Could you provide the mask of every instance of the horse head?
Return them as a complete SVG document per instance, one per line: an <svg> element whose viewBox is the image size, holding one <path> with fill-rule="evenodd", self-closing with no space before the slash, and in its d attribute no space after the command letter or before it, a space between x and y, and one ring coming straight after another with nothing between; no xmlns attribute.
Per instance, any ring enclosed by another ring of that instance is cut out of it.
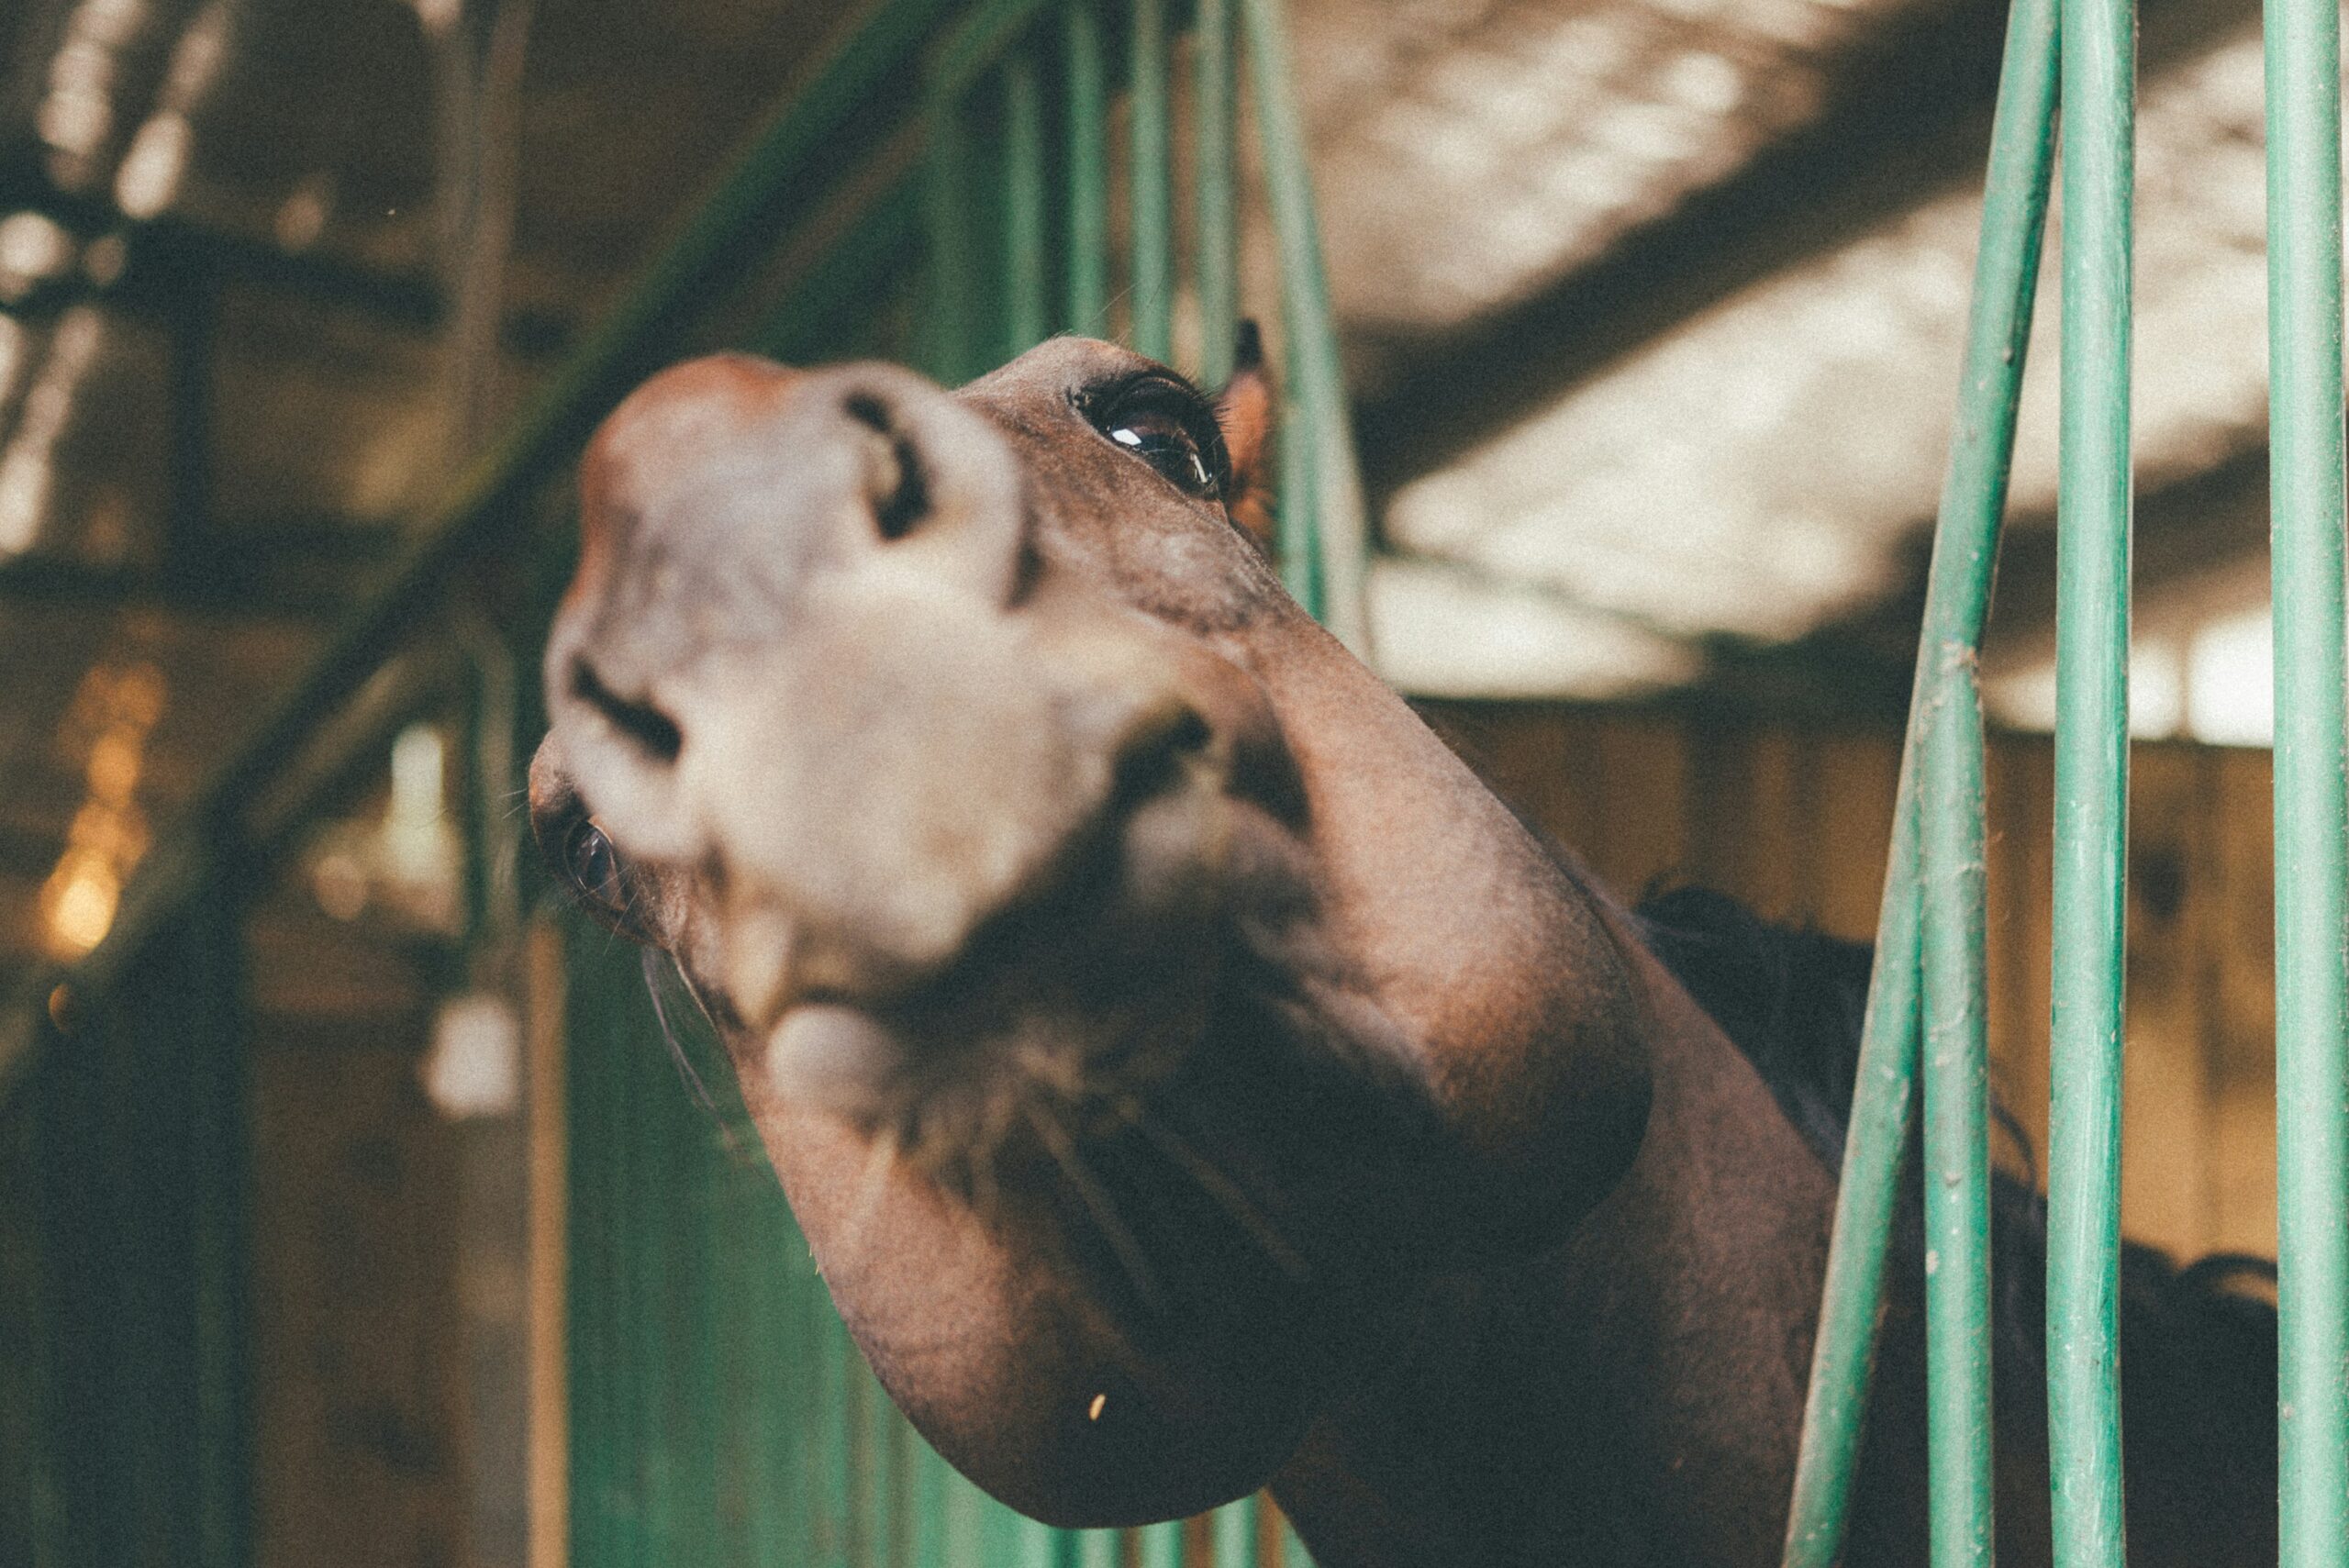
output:
<svg viewBox="0 0 2349 1568"><path fill-rule="evenodd" d="M1059 338L957 391L878 363L804 371L729 355L672 368L629 396L596 435L581 467L582 556L546 649L549 734L531 768L532 820L554 868L614 930L668 953L725 1040L746 1102L844 1319L894 1399L957 1467L1014 1507L1057 1523L1095 1525L1173 1518L1249 1492L1299 1451L1422 1282L1552 1245L1622 1177L1647 1125L1653 967L1621 927L1372 673L1287 597L1267 559L1264 491L1273 401L1252 354L1217 396L1114 345Z"/></svg>

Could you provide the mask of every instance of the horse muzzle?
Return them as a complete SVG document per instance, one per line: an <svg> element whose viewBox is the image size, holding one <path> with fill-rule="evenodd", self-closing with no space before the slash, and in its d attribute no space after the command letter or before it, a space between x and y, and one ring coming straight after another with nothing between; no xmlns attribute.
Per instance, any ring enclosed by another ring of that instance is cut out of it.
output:
<svg viewBox="0 0 2349 1568"><path fill-rule="evenodd" d="M917 1006L951 1010L987 984L987 955L1104 929L1195 924L1216 900L1237 777L1277 774L1278 733L1257 683L1189 637L1059 583L1031 551L1018 458L1001 430L921 378L882 365L802 373L742 360L685 365L647 384L599 431L582 470L583 562L551 637L547 681L554 731L573 785L621 856L702 879L691 962L746 1028L804 1061L808 1085L825 1091L887 1069L890 1053L868 1020Z"/></svg>

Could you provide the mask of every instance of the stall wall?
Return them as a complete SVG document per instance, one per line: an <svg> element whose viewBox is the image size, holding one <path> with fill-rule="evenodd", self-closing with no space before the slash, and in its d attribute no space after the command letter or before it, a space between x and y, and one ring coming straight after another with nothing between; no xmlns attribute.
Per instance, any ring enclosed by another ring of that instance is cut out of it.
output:
<svg viewBox="0 0 2349 1568"><path fill-rule="evenodd" d="M2159 741L2132 750L2123 1190L2123 1227L2130 1235L2190 1258L2212 1251L2275 1251L2271 760L2268 751ZM1742 725L1705 716L1530 705L1430 705L1426 715L1500 792L1626 896L1684 880L1733 893L1764 915L1865 940L1875 928L1899 761L1896 729ZM1994 734L1988 746L1988 985L1994 1087L2043 1153L2047 1118L2053 752L2045 737Z"/></svg>

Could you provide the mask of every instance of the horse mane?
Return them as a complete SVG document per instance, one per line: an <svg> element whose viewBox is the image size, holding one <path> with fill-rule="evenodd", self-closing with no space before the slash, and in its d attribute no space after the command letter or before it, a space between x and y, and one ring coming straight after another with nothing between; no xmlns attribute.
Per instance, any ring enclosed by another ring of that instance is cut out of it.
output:
<svg viewBox="0 0 2349 1568"><path fill-rule="evenodd" d="M1768 922L1729 895L1691 884L1650 893L1633 910L1638 929L1652 951L1756 1069L1782 1109L1828 1170L1840 1171L1857 1069L1873 949L1808 928ZM2183 1268L2156 1248L2124 1241L2121 1262L2121 1312L2132 1358L2177 1372L2182 1358L2219 1383L2266 1393L2255 1407L2270 1420L2276 1372L2276 1309L2269 1299L2241 1288L2247 1282L2274 1286L2275 1263L2239 1252L2212 1254ZM1992 1114L2019 1153L2025 1179L1994 1167L1991 1203L1999 1383L2041 1377L2044 1361L2046 1220L2032 1151L2022 1127L1993 1096ZM1921 1202L1913 1131L1891 1259L1893 1268L1922 1269Z"/></svg>

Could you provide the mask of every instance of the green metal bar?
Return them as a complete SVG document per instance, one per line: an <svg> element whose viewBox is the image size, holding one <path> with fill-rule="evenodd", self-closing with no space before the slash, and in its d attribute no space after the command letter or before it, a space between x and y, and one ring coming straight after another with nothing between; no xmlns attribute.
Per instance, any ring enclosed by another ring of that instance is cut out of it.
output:
<svg viewBox="0 0 2349 1568"><path fill-rule="evenodd" d="M929 295L925 306L923 369L948 384L958 384L981 369L974 346L978 312L975 301L974 254L966 202L971 173L966 128L957 98L944 94L932 96L927 112L928 156L925 162L925 220L929 250Z"/></svg>
<svg viewBox="0 0 2349 1568"><path fill-rule="evenodd" d="M890 1537L888 1507L891 1496L889 1425L895 1412L843 1328L844 1357L850 1385L849 1451L851 1482L849 1560L859 1568L888 1568L887 1548Z"/></svg>
<svg viewBox="0 0 2349 1568"><path fill-rule="evenodd" d="M1213 1568L1259 1568L1259 1522L1260 1502L1253 1495L1223 1507L1212 1516L1211 1545Z"/></svg>
<svg viewBox="0 0 2349 1568"><path fill-rule="evenodd" d="M1002 1508L948 1466L944 1459L933 1455L933 1462L943 1476L946 1512L941 1533L945 1546L941 1561L923 1568L964 1568L989 1562L985 1551L989 1517Z"/></svg>
<svg viewBox="0 0 2349 1568"><path fill-rule="evenodd" d="M906 1562L907 1568L952 1568L952 1548L948 1536L949 1510L948 1496L949 1473L942 1460L917 1435L912 1440L907 1493L910 1515Z"/></svg>
<svg viewBox="0 0 2349 1568"><path fill-rule="evenodd" d="M926 69L926 90L934 97L960 97L1019 40L1030 26L1046 8L1047 0L961 0L962 17L958 25L931 50Z"/></svg>
<svg viewBox="0 0 2349 1568"><path fill-rule="evenodd" d="M1184 1568L1186 1558L1184 1547L1185 1527L1182 1521L1176 1520L1143 1528L1135 1531L1137 1568Z"/></svg>
<svg viewBox="0 0 2349 1568"><path fill-rule="evenodd" d="M1012 358L1042 340L1051 329L1047 290L1046 179L1043 113L1037 65L1031 50L1019 49L1007 57L1001 72L1005 119L1005 222L1006 261L1005 359Z"/></svg>
<svg viewBox="0 0 2349 1568"><path fill-rule="evenodd" d="M855 1482L851 1429L854 1398L852 1378L858 1367L856 1352L828 1296L811 1292L807 1308L816 1324L816 1396L808 1402L804 1439L816 1478L814 1530L806 1549L807 1562L815 1568L865 1568L855 1560Z"/></svg>
<svg viewBox="0 0 2349 1568"><path fill-rule="evenodd" d="M1063 47L1065 75L1066 160L1068 229L1066 318L1071 329L1091 336L1108 336L1109 234L1107 73L1097 0L1067 0L1063 16Z"/></svg>
<svg viewBox="0 0 2349 1568"><path fill-rule="evenodd" d="M1292 1526L1285 1518L1282 1523L1280 1537L1280 1553L1282 1568L1314 1568L1312 1558Z"/></svg>
<svg viewBox="0 0 2349 1568"><path fill-rule="evenodd" d="M792 284L786 299L746 340L753 351L789 361L802 359L834 332L841 318L869 294L880 277L909 252L919 232L927 188L921 180L903 177L889 184L807 272Z"/></svg>
<svg viewBox="0 0 2349 1568"><path fill-rule="evenodd" d="M1984 795L1981 716L1971 646L1952 638L1930 647L1923 656L1938 664L1928 703L1919 796L1921 906L1921 972L1925 1037L1925 1202L1928 1397L1932 1560L1936 1568L1987 1568L1993 1557L1993 1509L1988 1134L1984 933Z"/></svg>
<svg viewBox="0 0 2349 1568"><path fill-rule="evenodd" d="M1868 1396L1884 1263L1908 1141L1918 1054L1920 955L1918 773L1939 663L1920 656L1916 674L1854 1093L1784 1556L1786 1568L1829 1568L1840 1560ZM1933 548L1920 647L1977 646L1987 613L2035 296L2053 159L2057 60L2057 0L2016 0L2009 16L1957 408Z"/></svg>
<svg viewBox="0 0 2349 1568"><path fill-rule="evenodd" d="M1131 210L1131 339L1134 350L1152 359L1166 361L1172 353L1174 226L1173 222L1169 82L1169 46L1166 0L1133 0L1130 15L1130 164L1129 183Z"/></svg>
<svg viewBox="0 0 2349 1568"><path fill-rule="evenodd" d="M1093 1529L1073 1533L1074 1568L1123 1568L1123 1538L1119 1531L1112 1529Z"/></svg>
<svg viewBox="0 0 2349 1568"><path fill-rule="evenodd" d="M1015 1515L1009 1520L1011 1550L1005 1561L1005 1568L1063 1568L1060 1532L1035 1521Z"/></svg>
<svg viewBox="0 0 2349 1568"><path fill-rule="evenodd" d="M1308 604L1336 635L1358 651L1366 648L1367 628L1364 599L1366 546L1363 505L1337 337L1329 297L1301 114L1295 96L1291 55L1280 0L1239 0L1282 276L1284 336L1288 345L1293 402L1300 415L1283 450L1311 450L1312 509L1308 526L1299 529L1319 569L1297 575L1319 585L1320 605ZM1284 526L1294 499L1286 490L1282 497Z"/></svg>
<svg viewBox="0 0 2349 1568"><path fill-rule="evenodd" d="M2344 703L2343 268L2339 9L2329 0L2268 0L2266 22L2270 333L2272 553L2276 699L2275 832L2280 1349L2280 1560L2287 1568L2333 1568L2349 1560L2349 961L2342 935L2349 927L2349 786L2343 773Z"/></svg>
<svg viewBox="0 0 2349 1568"><path fill-rule="evenodd" d="M189 1144L194 1292L186 1308L193 1319L195 1429L183 1438L195 1458L196 1562L205 1568L236 1568L252 1560L253 1445L250 1315L251 1245L248 1060L244 1022L243 909L231 888L217 882L182 917L179 942L183 954L173 1028L190 1053L190 1099L183 1106Z"/></svg>
<svg viewBox="0 0 2349 1568"><path fill-rule="evenodd" d="M2133 123L2133 15L2130 0L2063 0L2062 160L2064 168L2063 320L2058 584L2047 1351L2054 1562L2059 1568L2120 1564L2123 1554L2118 1316L2121 1098L2125 914L2130 523L2131 195Z"/></svg>
<svg viewBox="0 0 2349 1568"><path fill-rule="evenodd" d="M1221 386L1231 375L1238 319L1238 230L1235 168L1237 90L1230 0L1197 0L1193 33L1195 246L1194 272L1200 326L1199 383L1211 390Z"/></svg>
<svg viewBox="0 0 2349 1568"><path fill-rule="evenodd" d="M1275 448L1277 492L1275 522L1275 553L1282 581L1292 597L1318 620L1326 620L1328 609L1319 515L1320 494L1315 481L1319 453L1310 436L1315 425L1312 406L1305 402L1300 389L1307 376L1293 340L1285 360L1279 425L1283 435Z"/></svg>

